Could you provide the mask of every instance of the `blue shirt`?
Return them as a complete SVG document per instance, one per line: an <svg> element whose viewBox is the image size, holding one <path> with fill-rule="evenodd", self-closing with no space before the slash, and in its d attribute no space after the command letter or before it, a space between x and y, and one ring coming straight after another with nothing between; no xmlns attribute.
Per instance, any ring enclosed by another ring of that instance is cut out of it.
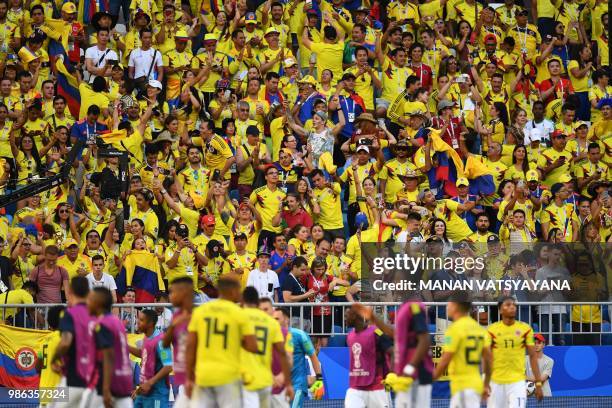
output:
<svg viewBox="0 0 612 408"><path fill-rule="evenodd" d="M83 141L87 141L88 135L99 134L100 132L108 130L108 128L105 124L98 122L93 123L95 124L90 125L86 120L82 120L75 123L71 129L71 137L73 137Z"/></svg>
<svg viewBox="0 0 612 408"><path fill-rule="evenodd" d="M362 107L358 104L350 97L342 96L342 94L339 98L339 105L343 112L345 119L345 124L343 128L340 133L345 139L349 138L353 135L354 129L354 121L363 111ZM337 112L333 112L332 117L332 121L337 124L339 121Z"/></svg>
<svg viewBox="0 0 612 408"><path fill-rule="evenodd" d="M276 251L273 251L270 258L270 269L274 270L278 269L289 256L286 251L284 256L280 256ZM278 272L279 286L279 291L283 286L283 284L288 275L290 271L289 263ZM279 297L282 301L282 291Z"/></svg>
<svg viewBox="0 0 612 408"><path fill-rule="evenodd" d="M310 373L309 366L306 360L306 356L312 356L315 352L314 347L308 335L304 331L294 328L289 328L293 346L293 365L291 373L293 387L296 391L299 390L308 391L308 385L307 378Z"/></svg>

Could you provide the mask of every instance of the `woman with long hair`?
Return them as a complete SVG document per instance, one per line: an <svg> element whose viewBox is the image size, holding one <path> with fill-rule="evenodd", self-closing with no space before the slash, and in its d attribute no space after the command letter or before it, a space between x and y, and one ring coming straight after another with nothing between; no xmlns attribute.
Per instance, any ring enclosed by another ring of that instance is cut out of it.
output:
<svg viewBox="0 0 612 408"><path fill-rule="evenodd" d="M318 85L317 90L327 101L334 93L336 89L332 86L333 78L333 74L331 70L326 69L321 72L321 78L319 86Z"/></svg>
<svg viewBox="0 0 612 408"><path fill-rule="evenodd" d="M591 112L588 95L589 87L589 79L591 76L593 68L592 53L589 45L584 44L577 47L574 58L568 64L567 69L570 81L574 90L574 94L579 98L580 103L577 107L576 114L576 118L583 121L590 121L591 117Z"/></svg>
<svg viewBox="0 0 612 408"><path fill-rule="evenodd" d="M58 204L54 212L50 213L46 218L45 223L53 225L56 234L55 238L57 246L62 249L63 243L66 239L71 238L75 239L79 242L80 236L78 232L77 223L73 216L74 212L72 207L69 203L63 202ZM78 223L83 222L86 218L82 215L79 215Z"/></svg>
<svg viewBox="0 0 612 408"><path fill-rule="evenodd" d="M10 261L13 267L11 275L12 290L20 289L25 282L29 280L30 271L35 268L37 261L36 257L32 252L32 243L30 238L22 233L21 233L16 241L10 250Z"/></svg>
<svg viewBox="0 0 612 408"><path fill-rule="evenodd" d="M290 256L303 256L307 258L314 256L315 251L315 247L314 243L310 239L310 229L302 224L298 224L292 228L292 232L293 238L289 239L287 251Z"/></svg>
<svg viewBox="0 0 612 408"><path fill-rule="evenodd" d="M467 61L469 56L473 52L475 48L470 42L472 31L472 27L468 21L464 20L460 20L458 25L458 29L455 34L454 45L457 50L457 58L462 61Z"/></svg>
<svg viewBox="0 0 612 408"><path fill-rule="evenodd" d="M521 144L516 144L514 148L512 155L512 164L506 171L504 175L505 178L513 181L526 180L526 174L529 170L536 169L537 167L536 163L528 160L527 151L526 147Z"/></svg>
<svg viewBox="0 0 612 408"><path fill-rule="evenodd" d="M30 183L33 178L44 176L42 173L44 169L33 137L29 135L23 135L19 141L19 145L16 144L15 137L15 132L11 131L9 138L12 154L15 159L17 170L17 188L23 187Z"/></svg>
<svg viewBox="0 0 612 408"><path fill-rule="evenodd" d="M302 150L298 149L298 141L296 136L291 133L284 136L281 142L281 149L285 149L290 152L293 160L294 165L304 167L305 163L304 159L305 153L304 146L302 146Z"/></svg>
<svg viewBox="0 0 612 408"><path fill-rule="evenodd" d="M445 221L439 218L435 218L430 223L429 238L434 237L438 238L442 244L442 255L445 256L448 252L452 250L453 244L452 240L447 237L447 226Z"/></svg>
<svg viewBox="0 0 612 408"><path fill-rule="evenodd" d="M508 114L506 105L502 102L495 102L490 105L489 112L490 121L486 125L483 123L478 109L476 109L475 123L476 131L480 133L483 138L483 152L486 152L490 143L495 142L503 144L506 134L506 129L508 126Z"/></svg>
<svg viewBox="0 0 612 408"><path fill-rule="evenodd" d="M124 237L120 247L120 252L123 258L126 254L126 253L132 249L147 249L150 251L154 251L155 245L154 241L149 235L145 234L145 224L141 218L134 218L131 222L126 224ZM140 239L141 243L136 243Z"/></svg>
<svg viewBox="0 0 612 408"><path fill-rule="evenodd" d="M312 191L308 182L306 178L301 178L297 181L295 191L298 195L301 206L312 216L314 214L318 214L320 210L318 202L314 198Z"/></svg>
<svg viewBox="0 0 612 408"><path fill-rule="evenodd" d="M236 209L229 196L229 182L225 181L221 182L217 181L213 181L205 200L204 206L208 211L209 214L213 214L216 220L226 220L236 217ZM215 227L215 234L222 236L229 242L231 231L225 222L216 222Z"/></svg>
<svg viewBox="0 0 612 408"><path fill-rule="evenodd" d="M216 88L213 100L208 105L207 111L209 112L215 124L215 128L219 130L223 129L223 120L233 118L233 112L236 108L235 105L235 95L233 98L230 88L230 81L226 80L220 80L215 84Z"/></svg>
<svg viewBox="0 0 612 408"><path fill-rule="evenodd" d="M448 55L441 60L438 73L438 76L447 76L451 81L455 79L460 73L458 62L456 57L452 55Z"/></svg>
<svg viewBox="0 0 612 408"><path fill-rule="evenodd" d="M612 97L612 86L609 85L609 81L610 75L608 70L604 68L601 68L593 73L592 78L593 85L589 88L589 99L591 106L591 122L594 123L601 119L602 115L598 107L600 100Z"/></svg>

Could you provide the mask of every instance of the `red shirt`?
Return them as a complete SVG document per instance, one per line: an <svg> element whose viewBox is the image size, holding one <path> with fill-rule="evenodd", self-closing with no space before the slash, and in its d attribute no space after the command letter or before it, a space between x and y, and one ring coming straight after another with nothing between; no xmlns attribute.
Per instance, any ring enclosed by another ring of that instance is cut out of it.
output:
<svg viewBox="0 0 612 408"><path fill-rule="evenodd" d="M431 67L422 63L421 62L420 66L416 66L411 64L410 68L414 71L414 75L418 77L421 83L421 87L429 89L433 86L433 73Z"/></svg>
<svg viewBox="0 0 612 408"><path fill-rule="evenodd" d="M461 152L459 146L460 134L461 130L460 125L460 119L455 117L451 118L452 125L448 127L445 133L441 135L441 138L456 151L461 155ZM432 127L437 129L441 129L446 126L446 122L439 117L434 117L432 120Z"/></svg>
<svg viewBox="0 0 612 408"><path fill-rule="evenodd" d="M544 101L546 105L554 100L559 98L559 94L565 101L570 94L574 92L570 81L567 79L560 78L555 87L555 91ZM553 82L550 78L540 83L537 83L536 86L540 91L542 93L553 87Z"/></svg>
<svg viewBox="0 0 612 408"><path fill-rule="evenodd" d="M283 210L282 214L282 218L286 221L288 227L292 228L299 224L300 224L309 228L312 227L313 223L311 216L303 209L301 208L294 214L288 210Z"/></svg>
<svg viewBox="0 0 612 408"><path fill-rule="evenodd" d="M318 303L329 302L329 285L333 279L333 277L329 275L325 274L319 279L315 278L313 274L311 273L306 276L306 286L308 290L313 289L316 293L314 303ZM318 316L323 315L331 315L331 307L314 307L313 314Z"/></svg>

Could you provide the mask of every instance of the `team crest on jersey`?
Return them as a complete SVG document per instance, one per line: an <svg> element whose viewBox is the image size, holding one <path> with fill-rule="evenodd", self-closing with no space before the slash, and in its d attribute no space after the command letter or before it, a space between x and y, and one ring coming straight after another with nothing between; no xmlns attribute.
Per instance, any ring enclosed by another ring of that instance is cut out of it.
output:
<svg viewBox="0 0 612 408"><path fill-rule="evenodd" d="M520 330L516 330L515 333L516 336L519 337L521 336L521 332Z"/></svg>
<svg viewBox="0 0 612 408"><path fill-rule="evenodd" d="M18 350L15 354L15 362L18 368L23 371L27 371L32 369L36 366L37 356L35 350L29 347L23 347Z"/></svg>

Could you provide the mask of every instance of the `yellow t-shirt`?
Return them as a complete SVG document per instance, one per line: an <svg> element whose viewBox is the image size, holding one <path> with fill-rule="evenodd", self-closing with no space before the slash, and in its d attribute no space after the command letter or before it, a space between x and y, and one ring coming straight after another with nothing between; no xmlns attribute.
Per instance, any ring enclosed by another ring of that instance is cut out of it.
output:
<svg viewBox="0 0 612 408"><path fill-rule="evenodd" d="M278 188L272 192L266 185L259 188L253 191L250 196L250 202L255 205L257 209L260 213L262 218L262 229L265 230L275 232L281 232L281 226L272 226L272 220L279 210L279 206L286 196L285 192Z"/></svg>
<svg viewBox="0 0 612 408"><path fill-rule="evenodd" d="M79 120L85 118L88 110L91 105L96 105L102 110L108 108L110 103L110 98L107 93L101 92L94 92L92 88L86 83L82 82L79 86L79 89L81 102L79 114Z"/></svg>
<svg viewBox="0 0 612 408"><path fill-rule="evenodd" d="M561 207L558 206L553 202L547 206L541 214L541 224L549 223L548 229L559 228L564 234L566 243L567 242L571 241L573 234L573 225L572 221L578 222L578 217L574 209L573 205L569 203L565 204Z"/></svg>
<svg viewBox="0 0 612 408"><path fill-rule="evenodd" d="M238 184L248 185L252 185L255 180L255 172L252 163L249 163L243 170L239 172ZM251 155L255 147L245 143L240 146L241 151L243 159L248 159ZM259 143L259 159L262 160L266 157L268 151L265 143Z"/></svg>
<svg viewBox="0 0 612 408"><path fill-rule="evenodd" d="M333 183L333 193L329 188L325 187L321 189L317 188L313 189L313 194L321 209L321 212L316 221L321 224L325 230L343 228L341 195L341 188L339 183Z"/></svg>
<svg viewBox="0 0 612 408"><path fill-rule="evenodd" d="M507 325L500 321L490 325L487 330L490 341L493 354L493 363L491 380L498 384L509 384L525 380L525 359L526 347L534 345L533 331L529 325L520 321L516 321L511 325Z"/></svg>
<svg viewBox="0 0 612 408"><path fill-rule="evenodd" d="M257 353L252 353L242 349L240 356L243 380L247 390L252 391L270 387L273 383L273 377L271 368L273 349L273 344L285 342L279 323L267 314L257 308L244 308L243 313L253 325L255 335L257 342Z"/></svg>
<svg viewBox="0 0 612 408"><path fill-rule="evenodd" d="M71 262L66 255L59 257L57 261L57 265L65 268L68 273L70 279L78 275L77 269L82 268L88 270L86 271L91 271L92 267L91 261L89 257L81 253L80 252L74 262Z"/></svg>
<svg viewBox="0 0 612 408"><path fill-rule="evenodd" d="M1 294L0 295L0 304L31 304L35 303L31 294L27 291L23 289L17 289L13 290L10 290ZM12 316L14 316L18 313L16 309L10 308L12 309L6 309L5 314L3 317L5 320Z"/></svg>
<svg viewBox="0 0 612 408"><path fill-rule="evenodd" d="M483 382L480 371L480 366L483 348L490 346L490 340L485 329L480 326L474 319L468 316L464 316L452 323L448 328L444 337L444 344L442 348L443 352L447 352L453 354L448 370L450 379L451 395L455 395L458 392L467 389L473 390L480 395L483 390Z"/></svg>
<svg viewBox="0 0 612 408"><path fill-rule="evenodd" d="M131 215L130 220L139 219L143 221L144 225L144 232L150 235L155 238L157 237L159 230L159 221L157 216L153 209L151 208L145 212L140 212L134 207L130 214Z"/></svg>
<svg viewBox="0 0 612 408"><path fill-rule="evenodd" d="M205 387L211 387L229 384L239 380L241 376L241 370L240 357L243 351L241 344L243 337L255 334L253 323L243 309L234 303L223 299L217 299L199 306L194 310L187 331L197 334L197 342L195 376L195 381L198 386Z"/></svg>
<svg viewBox="0 0 612 408"><path fill-rule="evenodd" d="M386 180L385 191L385 202L395 203L397 197L397 193L404 188L404 183L398 176L406 174L408 169L417 170L416 166L408 160L401 164L396 158L386 162L381 170L379 176L379 180Z"/></svg>
<svg viewBox="0 0 612 408"><path fill-rule="evenodd" d="M342 64L344 48L344 43L340 42L336 43L330 43L319 42L311 44L311 52L316 54L317 78L319 82L321 79L322 70L329 69L333 74L332 84L337 83L341 78L343 73Z"/></svg>
<svg viewBox="0 0 612 408"><path fill-rule="evenodd" d="M351 166L344 171L340 177L341 182L349 182L349 204L356 202L356 195L355 180L353 174L353 170ZM357 171L359 182L362 183L365 178L369 176L376 178L379 171L376 163L369 162L364 165L358 165Z"/></svg>
<svg viewBox="0 0 612 408"><path fill-rule="evenodd" d="M542 169L557 160L561 156L565 156L565 163L549 172L543 180L542 182L545 186L549 187L558 182L563 175L569 174L570 170L570 164L572 157L571 153L566 150L559 152L553 148L549 148L543 151L538 159L538 168Z"/></svg>
<svg viewBox="0 0 612 408"><path fill-rule="evenodd" d="M174 255L174 253L179 249L172 250L168 249L165 253L165 260L164 267L166 274L166 279L170 282L177 278L185 276L192 278L194 284L194 288L198 288L198 281L197 266L194 251L184 246L180 251L177 264L174 268L170 268L167 263Z"/></svg>
<svg viewBox="0 0 612 408"><path fill-rule="evenodd" d="M406 79L411 75L413 75L413 71L407 67L397 67L394 62L387 58L384 63L381 75L382 81L382 91L381 98L391 103L398 97L398 95L404 91L406 86Z"/></svg>
<svg viewBox="0 0 612 408"><path fill-rule="evenodd" d="M457 212L459 204L455 201L447 199L439 201L434 211L435 216L444 220L447 225L448 238L455 242L458 242L470 236L473 232L469 227L465 220L458 215Z"/></svg>
<svg viewBox="0 0 612 408"><path fill-rule="evenodd" d="M576 68L580 70L579 64L577 60L570 60L567 66L568 75L575 92L586 92L589 90L588 85L588 81L590 76L590 72L585 75L584 77L580 78L575 77L572 73L572 69Z"/></svg>
<svg viewBox="0 0 612 408"><path fill-rule="evenodd" d="M217 169L221 171L224 167L227 160L233 157L233 153L224 139L217 135L213 135L210 141L205 144L204 148L204 152L206 167L212 172ZM201 138L194 138L194 144L197 145L202 146L203 142ZM225 179L229 179L231 175L229 171L225 175Z"/></svg>

